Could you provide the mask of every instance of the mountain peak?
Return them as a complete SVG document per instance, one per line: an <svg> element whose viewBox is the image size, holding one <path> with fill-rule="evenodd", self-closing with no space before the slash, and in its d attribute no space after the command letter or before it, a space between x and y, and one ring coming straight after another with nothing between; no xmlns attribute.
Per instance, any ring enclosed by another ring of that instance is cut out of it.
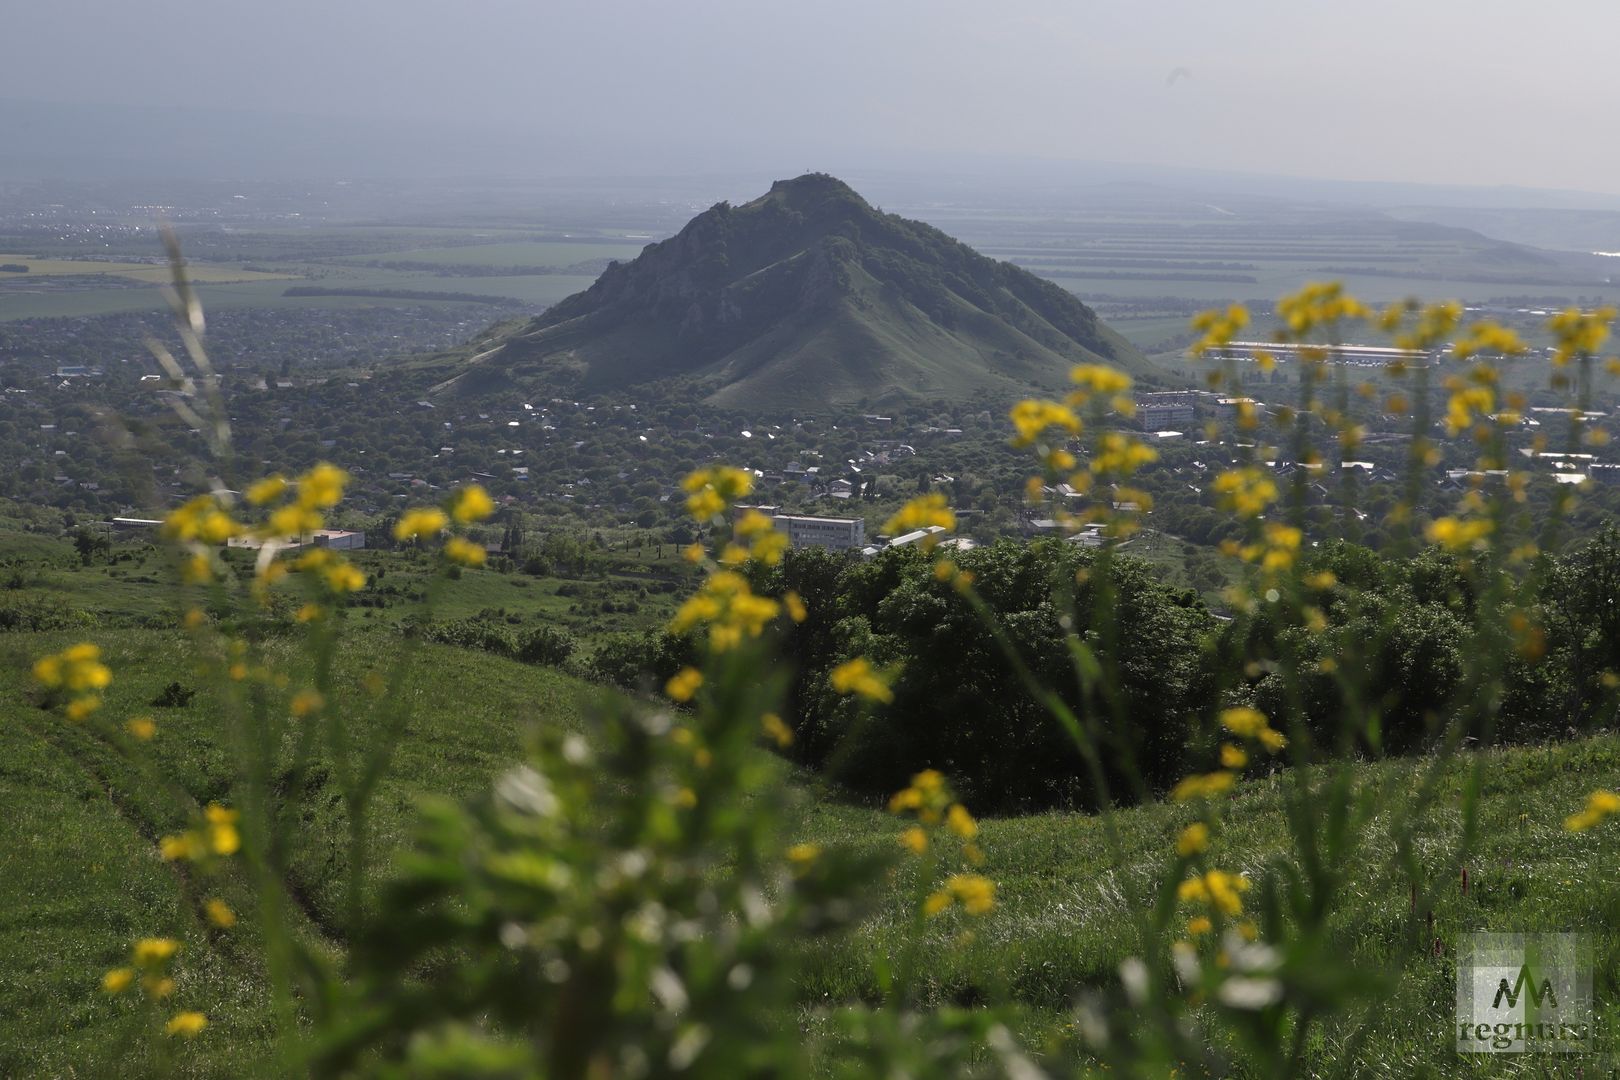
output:
<svg viewBox="0 0 1620 1080"><path fill-rule="evenodd" d="M590 288L559 303L478 360L478 374L445 385L482 386L506 380L593 392L673 378L690 380L711 404L798 409L937 398L961 400L1061 386L1074 361L1131 361L1137 354L1072 294L1009 263L992 261L929 225L881 213L843 182L822 172L776 181L767 193L738 207L723 202L692 219L676 236L649 246L630 264L613 264Z"/></svg>

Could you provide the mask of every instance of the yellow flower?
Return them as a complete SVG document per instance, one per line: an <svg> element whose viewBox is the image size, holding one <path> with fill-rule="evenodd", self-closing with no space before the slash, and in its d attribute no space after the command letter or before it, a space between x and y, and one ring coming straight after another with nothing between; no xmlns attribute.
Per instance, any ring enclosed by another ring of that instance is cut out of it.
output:
<svg viewBox="0 0 1620 1080"><path fill-rule="evenodd" d="M702 673L689 666L684 668L668 681L665 688L667 695L676 701L681 702L689 701L696 693L704 681Z"/></svg>
<svg viewBox="0 0 1620 1080"><path fill-rule="evenodd" d="M796 623L803 623L808 616L808 611L800 595L795 590L788 590L783 596L782 600L792 621Z"/></svg>
<svg viewBox="0 0 1620 1080"><path fill-rule="evenodd" d="M706 521L722 513L728 504L749 494L753 487L753 476L746 471L730 467L720 466L695 471L682 480L682 489L688 492L687 507L690 516L699 521Z"/></svg>
<svg viewBox="0 0 1620 1080"><path fill-rule="evenodd" d="M488 555L484 546L460 537L451 537L443 546L443 553L450 562L469 567L477 567L485 564Z"/></svg>
<svg viewBox="0 0 1620 1080"><path fill-rule="evenodd" d="M160 851L162 858L168 861L193 860L201 859L206 853L206 845L201 835L192 830L184 833L163 837L160 841Z"/></svg>
<svg viewBox="0 0 1620 1080"><path fill-rule="evenodd" d="M1443 517L1430 522L1425 531L1426 539L1450 552L1460 554L1481 546L1494 529L1493 523L1487 519L1462 519L1454 517Z"/></svg>
<svg viewBox="0 0 1620 1080"><path fill-rule="evenodd" d="M180 943L172 938L145 938L136 941L133 947L132 954L135 965L143 969L150 969L163 965L180 949Z"/></svg>
<svg viewBox="0 0 1620 1080"><path fill-rule="evenodd" d="M1210 932L1213 926L1209 917L1200 915L1189 919L1186 929L1188 937L1196 937Z"/></svg>
<svg viewBox="0 0 1620 1080"><path fill-rule="evenodd" d="M947 879L946 884L954 898L961 902L968 915L978 916L986 914L994 908L996 886L990 879L978 874L956 874Z"/></svg>
<svg viewBox="0 0 1620 1080"><path fill-rule="evenodd" d="M344 593L357 591L365 586L366 578L364 574L356 565L340 560L336 560L322 571L322 575L329 589L335 593Z"/></svg>
<svg viewBox="0 0 1620 1080"><path fill-rule="evenodd" d="M962 804L953 804L948 810L946 818L946 825L951 831L964 840L972 840L978 835L978 824Z"/></svg>
<svg viewBox="0 0 1620 1080"><path fill-rule="evenodd" d="M1570 831L1584 831L1598 825L1606 818L1620 812L1620 794L1607 790L1599 790L1590 794L1585 810L1566 819L1565 828Z"/></svg>
<svg viewBox="0 0 1620 1080"><path fill-rule="evenodd" d="M279 498L288 488L288 481L280 473L258 480L248 488L245 494L246 501L255 506L262 506Z"/></svg>
<svg viewBox="0 0 1620 1080"><path fill-rule="evenodd" d="M923 907L924 913L929 917L933 917L943 912L953 904L954 898L950 892L942 890L932 893L925 901Z"/></svg>
<svg viewBox="0 0 1620 1080"><path fill-rule="evenodd" d="M135 971L127 966L110 970L103 976L101 987L107 994L120 994L131 985L135 977Z"/></svg>
<svg viewBox="0 0 1620 1080"><path fill-rule="evenodd" d="M173 992L175 984L173 978L149 975L141 979L141 985L148 995L156 1000L166 997Z"/></svg>
<svg viewBox="0 0 1620 1080"><path fill-rule="evenodd" d="M289 710L294 717L302 718L307 717L317 712L324 707L324 698L319 691L307 688L300 691L293 696L290 702Z"/></svg>
<svg viewBox="0 0 1620 1080"><path fill-rule="evenodd" d="M203 1013L195 1011L187 1011L176 1014L168 1021L165 1027L166 1033L172 1036L179 1036L188 1038L195 1037L207 1026L208 1020Z"/></svg>
<svg viewBox="0 0 1620 1080"><path fill-rule="evenodd" d="M212 803L205 810L205 817L209 824L209 844L215 854L228 857L240 849L240 835L236 825L239 816L237 811Z"/></svg>
<svg viewBox="0 0 1620 1080"><path fill-rule="evenodd" d="M1214 491L1219 495L1222 508L1234 511L1241 516L1251 518L1260 516L1269 505L1278 498L1278 491L1274 481L1257 466L1247 466L1240 469L1226 471L1216 476L1212 485Z"/></svg>
<svg viewBox="0 0 1620 1080"><path fill-rule="evenodd" d="M212 924L222 929L228 929L234 926L237 921L237 917L233 910L222 900L218 898L211 898L204 905L205 913Z"/></svg>
<svg viewBox="0 0 1620 1080"><path fill-rule="evenodd" d="M1189 858L1206 850L1209 838L1209 830L1207 825L1201 822L1196 822L1189 825L1183 830L1178 838L1176 846L1177 854L1184 858Z"/></svg>
<svg viewBox="0 0 1620 1080"><path fill-rule="evenodd" d="M1200 333L1202 337L1189 348L1189 355L1200 356L1213 349L1225 348L1247 325L1250 318L1248 310L1241 305L1233 304L1224 311L1213 309L1196 314L1191 321L1192 328Z"/></svg>
<svg viewBox="0 0 1620 1080"><path fill-rule="evenodd" d="M491 515L495 508L493 501L482 486L474 484L459 490L453 495L450 512L455 521L465 524L483 520Z"/></svg>
<svg viewBox="0 0 1620 1080"><path fill-rule="evenodd" d="M1090 465L1091 472L1098 475L1109 474L1128 476L1134 473L1143 465L1152 463L1158 459L1157 451L1126 435L1115 432L1106 432L1100 437L1097 451Z"/></svg>
<svg viewBox="0 0 1620 1080"><path fill-rule="evenodd" d="M300 477L297 483L299 503L308 509L322 509L334 506L341 501L344 488L350 478L346 472L336 466L324 462L318 464Z"/></svg>
<svg viewBox="0 0 1620 1080"><path fill-rule="evenodd" d="M1258 739L1266 749L1272 752L1281 751L1287 744L1287 738L1281 733L1273 729L1267 728L1259 733Z"/></svg>
<svg viewBox="0 0 1620 1080"><path fill-rule="evenodd" d="M1198 798L1214 797L1229 791L1235 783L1233 773L1222 771L1207 774L1190 776L1179 782L1171 791L1171 800L1180 802Z"/></svg>
<svg viewBox="0 0 1620 1080"><path fill-rule="evenodd" d="M435 537L448 526L448 517L443 511L436 508L415 508L406 511L396 523L393 531L394 539L402 542L422 537Z"/></svg>
<svg viewBox="0 0 1620 1080"><path fill-rule="evenodd" d="M671 633L682 634L706 623L710 628L710 646L716 651L725 651L739 644L744 636L758 637L767 625L778 616L782 607L777 601L754 595L745 578L729 569L712 573L700 590L681 605L670 624Z"/></svg>
<svg viewBox="0 0 1620 1080"><path fill-rule="evenodd" d="M775 713L765 713L760 720L763 732L774 740L779 747L784 749L791 745L794 740L794 734L791 728Z"/></svg>
<svg viewBox="0 0 1620 1080"><path fill-rule="evenodd" d="M220 545L241 532L241 526L227 514L214 494L208 494L193 498L169 514L160 530L165 538L182 542L196 542L209 545Z"/></svg>
<svg viewBox="0 0 1620 1080"><path fill-rule="evenodd" d="M288 504L273 511L258 532L264 537L289 539L304 537L324 527L324 517L311 507L299 504Z"/></svg>
<svg viewBox="0 0 1620 1080"><path fill-rule="evenodd" d="M296 621L300 623L306 623L318 620L323 615L323 609L316 603L305 603L295 614Z"/></svg>
<svg viewBox="0 0 1620 1080"><path fill-rule="evenodd" d="M893 702L893 692L887 684L874 670L864 657L858 657L837 666L830 672L829 681L835 691L840 694L856 694L865 698L887 704Z"/></svg>
<svg viewBox="0 0 1620 1080"><path fill-rule="evenodd" d="M1104 365L1082 364L1071 369L1070 378L1077 388L1077 393L1101 395L1117 395L1129 390L1132 385L1132 377L1121 371Z"/></svg>
<svg viewBox="0 0 1620 1080"><path fill-rule="evenodd" d="M1227 916L1236 916L1242 913L1241 894L1247 891L1251 884L1246 878L1218 870L1210 870L1201 876L1196 875L1181 882L1177 889L1178 900L1205 904L1219 910Z"/></svg>
<svg viewBox="0 0 1620 1080"><path fill-rule="evenodd" d="M1071 434L1079 433L1082 426L1078 417L1066 406L1056 402L1030 399L1019 402L1008 415L1018 433L1013 442L1014 446L1027 446L1033 443L1050 427L1056 427Z"/></svg>
<svg viewBox="0 0 1620 1080"><path fill-rule="evenodd" d="M1555 366L1562 367L1577 356L1596 353L1609 335L1609 325L1617 315L1614 307L1602 307L1588 315L1573 307L1553 316L1547 323L1557 343L1552 360Z"/></svg>
<svg viewBox="0 0 1620 1080"><path fill-rule="evenodd" d="M902 832L899 837L901 844L914 854L921 855L927 851L929 844L927 832L919 826L914 826L909 827Z"/></svg>
<svg viewBox="0 0 1620 1080"><path fill-rule="evenodd" d="M820 857L822 850L818 844L805 842L792 845L785 852L787 859L798 867L804 868L815 861Z"/></svg>
<svg viewBox="0 0 1620 1080"><path fill-rule="evenodd" d="M1220 759L1223 767L1229 769L1242 769L1248 764L1247 754L1240 748L1229 743L1221 745L1220 752Z"/></svg>
<svg viewBox="0 0 1620 1080"><path fill-rule="evenodd" d="M1257 710L1247 707L1234 707L1222 710L1219 716L1219 723L1228 730L1241 737L1248 738L1256 738L1269 726L1267 718Z"/></svg>
<svg viewBox="0 0 1620 1080"><path fill-rule="evenodd" d="M154 737L157 727L154 721L149 717L136 717L128 720L125 725L126 731L133 737L141 741L148 741Z"/></svg>
<svg viewBox="0 0 1620 1080"><path fill-rule="evenodd" d="M909 501L884 524L883 531L890 534L897 534L936 526L945 530L954 530L956 523L955 513L948 507L945 496L941 493L931 492L917 497Z"/></svg>

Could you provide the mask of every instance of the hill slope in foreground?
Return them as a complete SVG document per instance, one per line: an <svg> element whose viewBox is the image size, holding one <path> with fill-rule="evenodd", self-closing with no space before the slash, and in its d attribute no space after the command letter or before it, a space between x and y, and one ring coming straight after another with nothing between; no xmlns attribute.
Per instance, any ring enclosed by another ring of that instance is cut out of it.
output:
<svg viewBox="0 0 1620 1080"><path fill-rule="evenodd" d="M823 174L776 182L766 195L738 207L722 203L697 216L676 236L648 247L630 264L613 264L590 289L564 300L474 359L439 391L469 393L538 385L590 393L672 378L691 378L709 403L727 407L804 408L1026 393L1033 387L1057 387L1075 362L1108 362L1131 368L1140 355L1071 293L1014 265L989 259L930 226L878 211L841 181Z"/></svg>
<svg viewBox="0 0 1620 1080"><path fill-rule="evenodd" d="M26 703L28 661L72 642L62 635L0 634L0 816L8 823L0 864L0 1076L137 1074L143 1062L118 1056L122 1004L99 991L100 974L126 957L131 939L164 931L183 937L189 960L179 1000L208 1009L211 1024L203 1037L176 1048L171 1075L234 1077L266 1050L264 973L235 938L174 921L183 910L180 870L157 857L155 837L174 826L158 798L114 799L108 785L140 793L143 772L80 729ZM1430 927L1412 944L1408 888L1375 857L1355 875L1357 903L1343 913L1339 940L1347 957L1398 976L1384 1015L1403 1019L1379 1025L1346 1075L1474 1077L1478 1069L1453 1052L1450 1021L1457 935L1474 930L1579 929L1592 931L1600 971L1612 972L1620 941L1612 868L1620 853L1620 828L1568 834L1560 822L1596 786L1611 785L1620 761L1620 739L1610 735L1552 747L1485 751L1480 827L1469 890L1441 889ZM1052 812L983 821L984 872L999 884L998 906L971 942L944 926L923 943L924 1005L1004 996L1028 1009L1031 1031L1071 1027L1076 999L1117 982L1120 963L1131 955L1130 913L1098 817ZM378 807L379 849L405 844L421 796L462 797L483 789L521 755L531 724L588 730L588 701L598 690L558 672L432 644L419 661L424 693ZM911 897L903 879L874 898L878 916L847 938L808 940L799 990L811 1038L826 1025L818 1013L845 1001L875 999L874 959L897 955L908 928ZM160 775L200 803L216 796L226 781L217 702L205 685L189 708L159 711L159 735L149 746ZM1219 840L1223 866L1252 873L1288 855L1284 773L1238 784ZM119 675L108 695L109 712L139 712L168 681L194 678L178 631L114 630L97 635ZM892 851L901 822L879 810L808 797L796 837L873 852ZM1117 822L1129 874L1152 875L1196 809L1159 801L1119 812ZM311 820L297 880L315 915L341 904L344 822L335 806ZM1417 759L1358 765L1358 782L1388 784L1423 766ZM1464 755L1440 778L1439 805L1455 805L1475 755ZM347 650L339 660L341 679L352 683L388 649ZM1431 839L1437 853L1458 840L1460 814L1439 813ZM239 934L251 924L252 897L213 882L246 917ZM1332 1061L1339 1047L1319 1047L1312 1052Z"/></svg>

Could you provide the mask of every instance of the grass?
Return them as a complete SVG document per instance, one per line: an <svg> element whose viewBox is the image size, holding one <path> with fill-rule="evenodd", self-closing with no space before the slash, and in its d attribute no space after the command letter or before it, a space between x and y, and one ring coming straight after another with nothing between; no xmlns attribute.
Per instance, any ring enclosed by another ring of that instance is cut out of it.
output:
<svg viewBox="0 0 1620 1080"><path fill-rule="evenodd" d="M166 932L187 942L176 1006L206 1008L213 1026L172 1065L175 1076L235 1075L265 1037L259 977L243 939L208 931L183 909L176 870L156 857L155 839L180 822L154 791L161 775L197 804L218 796L225 782L216 703L207 685L185 709L152 709L149 702L168 681L197 685L175 631L146 629L95 634L116 674L105 715L154 715L153 775L30 702L25 674L30 658L67 644L65 635L0 635L0 813L9 824L0 862L0 1075L64 1075L107 1060L126 1031L128 1001L109 1002L96 988L101 972L119 962L133 937ZM1450 1050L1450 1013L1457 937L1468 931L1584 930L1596 935L1600 1000L1613 995L1620 958L1620 913L1609 872L1620 854L1620 829L1569 835L1560 824L1593 788L1620 784L1620 738L1609 735L1559 746L1486 752L1483 827L1467 894L1443 881L1431 926L1384 864L1375 840L1366 868L1352 873L1357 901L1340 917L1338 946L1348 961L1398 974L1398 984L1355 1072L1364 1075L1488 1075ZM1116 981L1119 964L1135 951L1123 880L1145 886L1162 870L1175 834L1193 815L1185 806L1157 802L1119 813L1126 877L1109 857L1100 818L1068 812L983 821L984 869L1000 886L998 910L971 929L947 916L924 946L927 999L937 1003L1009 998L1024 1008L1024 1031L1037 1042L1065 1028L1078 995ZM479 790L522 754L527 732L542 724L580 728L593 688L558 672L431 645L416 660L418 707L377 806L379 851L405 844L417 799L427 793L461 798ZM874 900L876 916L855 934L806 951L800 997L806 1029L820 1028L827 1005L877 996L872 961L897 949L905 923L902 878ZM1256 872L1285 857L1284 794L1295 775L1282 772L1240 784L1213 850L1222 867ZM315 934L342 901L342 811L318 798L294 872ZM881 811L830 798L810 798L794 838L891 851L901 825ZM361 634L340 654L340 681L351 686L400 646L392 635ZM1425 839L1436 853L1456 836L1463 768L1451 769ZM1421 759L1360 766L1362 783L1402 785ZM295 659L283 648L270 658L296 672ZM219 890L240 907L248 903L222 883Z"/></svg>
<svg viewBox="0 0 1620 1080"><path fill-rule="evenodd" d="M168 933L185 941L176 1006L205 1008L213 1019L210 1031L175 1068L175 1075L236 1076L266 1036L260 978L246 946L185 916L177 870L157 857L155 838L181 823L131 761L29 703L25 674L31 658L67 643L61 635L0 636L0 814L7 822L7 843L0 845L0 1056L0 1076L107 1074L130 1002L107 1000L97 989L102 972L122 962L134 937ZM563 675L460 650L427 645L415 668L421 705L409 727L394 772L375 805L379 851L396 850L405 840L416 798L425 793L468 796L521 756L527 731L537 724L578 726L582 701L601 691ZM160 731L150 746L155 772L199 804L217 796L225 783L216 705L206 685L186 709L152 709L150 701L171 679L196 686L174 631L129 630L96 634L118 676L106 704L107 716L153 715ZM295 870L315 927L342 902L341 811L329 802L305 825L308 844ZM360 637L342 654L339 677L351 685L398 646L395 640ZM221 892L239 909L248 903L221 885Z"/></svg>

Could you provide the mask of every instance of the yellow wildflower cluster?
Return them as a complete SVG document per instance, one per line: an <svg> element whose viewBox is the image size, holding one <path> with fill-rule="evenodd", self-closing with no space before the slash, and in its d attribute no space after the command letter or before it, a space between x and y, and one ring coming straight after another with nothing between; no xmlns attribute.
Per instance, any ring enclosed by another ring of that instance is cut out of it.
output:
<svg viewBox="0 0 1620 1080"><path fill-rule="evenodd" d="M165 861L202 861L212 856L229 857L240 849L241 840L237 825L239 813L213 802L204 811L204 825L178 834L164 837L160 843L160 851Z"/></svg>
<svg viewBox="0 0 1620 1080"><path fill-rule="evenodd" d="M97 645L87 642L74 645L61 652L43 657L36 661L32 669L33 678L45 687L53 696L60 695L67 698L65 713L70 720L83 720L102 705L101 693L112 683L112 671L100 661L101 653Z"/></svg>
<svg viewBox="0 0 1620 1080"><path fill-rule="evenodd" d="M767 565L779 564L789 546L789 541L786 535L776 529L773 519L761 511L749 509L737 519L733 531L734 541L725 546L718 558L723 565L736 566L752 561ZM703 489L712 492L712 488Z"/></svg>
<svg viewBox="0 0 1620 1080"><path fill-rule="evenodd" d="M1211 831L1204 822L1195 822L1185 827L1177 839L1176 848L1177 854L1184 859L1203 853L1207 848Z"/></svg>
<svg viewBox="0 0 1620 1080"><path fill-rule="evenodd" d="M817 844L806 842L802 842L790 846L784 853L790 864L795 876L802 876L810 870L822 854L822 848Z"/></svg>
<svg viewBox="0 0 1620 1080"><path fill-rule="evenodd" d="M1213 482L1213 489L1220 497L1221 507L1232 511L1243 517L1252 518L1260 516L1278 497L1278 490L1272 478L1257 466L1246 466L1239 469L1228 470L1217 475Z"/></svg>
<svg viewBox="0 0 1620 1080"><path fill-rule="evenodd" d="M1268 751L1277 752L1287 745L1286 736L1271 727L1266 716L1257 710L1246 706L1223 709L1219 716L1220 725L1239 737L1260 742Z"/></svg>
<svg viewBox="0 0 1620 1080"><path fill-rule="evenodd" d="M328 549L318 548L309 551L299 557L292 565L298 571L314 575L332 592L340 594L357 591L365 586L365 574L357 567Z"/></svg>
<svg viewBox="0 0 1620 1080"><path fill-rule="evenodd" d="M1464 554L1482 546L1495 527L1490 520L1481 518L1468 519L1455 517L1443 517L1430 522L1425 529L1425 536L1431 542L1454 554Z"/></svg>
<svg viewBox="0 0 1620 1080"><path fill-rule="evenodd" d="M1528 348L1516 332L1493 321L1483 320L1469 326L1464 336L1452 344L1452 355L1459 360L1466 360L1482 353L1515 356L1525 353Z"/></svg>
<svg viewBox="0 0 1620 1080"><path fill-rule="evenodd" d="M702 673L695 668L688 666L683 668L665 684L665 693L676 702L689 702L704 682Z"/></svg>
<svg viewBox="0 0 1620 1080"><path fill-rule="evenodd" d="M1191 355L1200 356L1210 351L1226 347L1250 322L1250 314L1245 306L1234 304L1223 311L1214 309L1198 313L1191 321L1192 328L1200 333L1200 338L1188 349Z"/></svg>
<svg viewBox="0 0 1620 1080"><path fill-rule="evenodd" d="M1371 310L1359 300L1344 293L1342 283L1338 282L1309 283L1297 293L1279 298L1277 312L1291 334L1299 339L1317 328L1347 319L1364 319L1371 315Z"/></svg>
<svg viewBox="0 0 1620 1080"><path fill-rule="evenodd" d="M180 950L180 943L172 938L143 938L132 945L130 965L108 970L101 979L102 990L111 996L120 994L138 982L145 996L155 1001L167 998L174 991L175 983L170 970L173 959ZM194 1036L206 1026L208 1018L201 1012L187 1011L176 1014L167 1021L164 1031L171 1035Z"/></svg>
<svg viewBox="0 0 1620 1080"><path fill-rule="evenodd" d="M1472 383L1455 376L1447 380L1446 387L1449 392L1446 420L1448 434L1454 436L1471 428L1481 418L1495 412L1497 401L1490 369L1482 366L1471 373Z"/></svg>
<svg viewBox="0 0 1620 1080"><path fill-rule="evenodd" d="M1131 377L1123 371L1104 365L1078 365L1071 369L1070 380L1076 385L1075 396L1086 398L1095 395L1117 395L1129 390L1133 384Z"/></svg>
<svg viewBox="0 0 1620 1080"><path fill-rule="evenodd" d="M993 881L983 875L972 873L952 874L946 881L944 887L932 893L924 902L924 912L931 917L941 914L957 903L961 904L966 913L972 916L982 916L994 909L996 887Z"/></svg>
<svg viewBox="0 0 1620 1080"><path fill-rule="evenodd" d="M892 796L888 804L889 812L895 814L913 812L926 824L936 824L943 820L947 809L952 804L952 797L943 775L936 770L928 769L914 775L909 786Z"/></svg>
<svg viewBox="0 0 1620 1080"><path fill-rule="evenodd" d="M1210 870L1201 875L1195 875L1181 882L1176 890L1179 902L1201 904L1231 918L1243 914L1242 895L1251 887L1248 879L1242 876L1218 870Z"/></svg>
<svg viewBox="0 0 1620 1080"><path fill-rule="evenodd" d="M1562 367L1578 356L1587 355L1597 352L1608 338L1610 324L1618 314L1614 307L1602 307L1590 313L1584 313L1575 308L1570 308L1551 317L1547 324L1556 341L1552 361L1555 366Z"/></svg>
<svg viewBox="0 0 1620 1080"><path fill-rule="evenodd" d="M1585 831L1594 827L1610 816L1620 813L1620 794L1607 790L1599 790L1590 795L1585 809L1567 818L1565 822L1565 829L1575 832Z"/></svg>
<svg viewBox="0 0 1620 1080"><path fill-rule="evenodd" d="M1055 427L1070 434L1078 434L1082 427L1080 420L1069 407L1054 401L1027 399L1015 404L1009 415L1017 433L1012 445L1019 447L1032 445L1050 428Z"/></svg>
<svg viewBox="0 0 1620 1080"><path fill-rule="evenodd" d="M217 546L223 544L243 531L242 526L231 517L217 495L211 493L193 498L169 514L160 531L165 538L181 542Z"/></svg>
<svg viewBox="0 0 1620 1080"><path fill-rule="evenodd" d="M907 503L884 524L883 531L890 534L897 534L935 526L948 531L956 528L956 516L947 504L946 497L941 493L933 492L918 496Z"/></svg>
<svg viewBox="0 0 1620 1080"><path fill-rule="evenodd" d="M401 542L406 542L421 538L432 538L437 536L448 527L449 519L443 510L432 507L420 507L406 510L396 522L393 531L394 540Z"/></svg>
<svg viewBox="0 0 1620 1080"><path fill-rule="evenodd" d="M278 475L266 478L250 486L246 494L247 501L254 506L266 506L292 498L271 510L264 522L250 531L261 540L299 539L325 526L322 511L338 505L350 477L345 471L332 464L323 462L316 465L292 482Z"/></svg>
<svg viewBox="0 0 1620 1080"><path fill-rule="evenodd" d="M1095 454L1089 467L1093 474L1126 477L1132 475L1142 466L1158 460L1158 452L1129 435L1116 432L1105 432L1100 436Z"/></svg>
<svg viewBox="0 0 1620 1080"><path fill-rule="evenodd" d="M1268 574L1277 574L1288 570L1294 566L1303 541L1303 533L1299 528L1278 522L1266 522L1259 542L1237 547L1237 553L1244 561L1259 564L1262 570Z"/></svg>
<svg viewBox="0 0 1620 1080"><path fill-rule="evenodd" d="M864 657L857 657L835 667L829 674L829 683L838 694L855 694L861 697L887 704L893 701L893 693L884 677L877 672Z"/></svg>
<svg viewBox="0 0 1620 1080"><path fill-rule="evenodd" d="M717 652L729 651L739 645L745 637L758 638L767 624L780 614L781 606L777 601L754 594L745 578L731 570L719 570L710 576L699 591L684 602L670 623L670 631L679 635L705 625L709 628L709 645Z"/></svg>
<svg viewBox="0 0 1620 1080"><path fill-rule="evenodd" d="M450 507L450 515L457 523L468 524L484 520L494 512L495 507L493 501L482 486L474 484L456 491L452 496Z"/></svg>
<svg viewBox="0 0 1620 1080"><path fill-rule="evenodd" d="M785 749L794 743L794 732L777 713L766 713L761 718L761 730L781 749Z"/></svg>
<svg viewBox="0 0 1620 1080"><path fill-rule="evenodd" d="M913 814L920 824L912 825L903 830L899 838L901 844L915 855L925 854L931 846L929 829L942 826L959 841L962 857L975 867L984 861L984 855L975 842L979 832L979 825L967 808L955 800L942 774L930 768L913 776L911 784L891 797L888 806L890 812L898 815Z"/></svg>
<svg viewBox="0 0 1620 1080"><path fill-rule="evenodd" d="M688 494L686 505L689 514L698 522L706 522L723 513L728 506L737 499L747 496L753 490L753 476L746 471L730 467L721 466L694 471L684 479L681 486Z"/></svg>
<svg viewBox="0 0 1620 1080"><path fill-rule="evenodd" d="M1235 783L1235 775L1227 771L1218 771L1206 774L1197 774L1184 778L1172 788L1170 796L1173 801L1182 802L1196 799L1216 797L1231 790Z"/></svg>
<svg viewBox="0 0 1620 1080"><path fill-rule="evenodd" d="M392 532L396 541L406 542L437 537L450 527L451 523L468 524L483 520L491 515L495 509L493 501L482 487L476 484L454 491L443 509L436 507L420 507L407 510L396 523ZM452 536L445 541L441 553L448 562L465 567L481 567L487 560L487 551L483 545L461 536Z"/></svg>

